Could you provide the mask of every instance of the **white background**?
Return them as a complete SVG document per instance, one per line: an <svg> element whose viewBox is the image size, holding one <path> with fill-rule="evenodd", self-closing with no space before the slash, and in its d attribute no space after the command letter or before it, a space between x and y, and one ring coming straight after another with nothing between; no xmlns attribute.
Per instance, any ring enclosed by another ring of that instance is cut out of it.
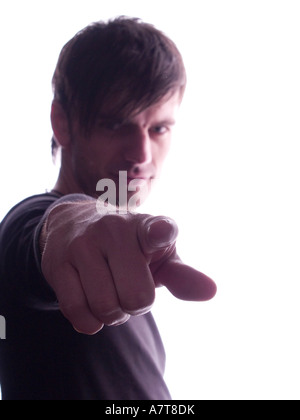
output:
<svg viewBox="0 0 300 420"><path fill-rule="evenodd" d="M179 302L163 290L159 290L154 310L165 344L168 356L166 378L175 399L300 399L299 335L300 313L300 274L299 253L300 249L299 151L300 129L300 2L289 0L154 0L147 2L134 0L36 1L9 0L0 3L1 88L0 93L0 125L1 147L0 157L1 219L13 204L29 195L42 192L51 187L56 176L50 157L51 130L49 120L52 75L61 48L77 31L91 22L123 14L142 18L163 30L176 42L184 57L189 79L188 89L182 108L173 149L160 184L144 211L172 216L180 225L179 252L184 260L214 278L219 288L217 298L205 304Z"/></svg>

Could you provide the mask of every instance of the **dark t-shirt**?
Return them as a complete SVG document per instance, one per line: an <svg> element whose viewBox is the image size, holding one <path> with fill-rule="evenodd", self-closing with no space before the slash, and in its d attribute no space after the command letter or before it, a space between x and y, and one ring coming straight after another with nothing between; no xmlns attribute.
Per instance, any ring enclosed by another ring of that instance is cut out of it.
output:
<svg viewBox="0 0 300 420"><path fill-rule="evenodd" d="M4 316L6 321L6 340L0 340L0 379L3 399L11 400L167 400L171 398L163 378L165 359L164 349L155 323L151 314L131 318L126 324L116 327L105 327L94 336L87 336L76 332L59 310L55 294L42 275L40 268L40 255L38 247L38 240L43 218L50 206L62 199L54 194L44 194L29 198L13 208L0 225L0 315ZM67 199L77 200L79 196L71 195Z"/></svg>

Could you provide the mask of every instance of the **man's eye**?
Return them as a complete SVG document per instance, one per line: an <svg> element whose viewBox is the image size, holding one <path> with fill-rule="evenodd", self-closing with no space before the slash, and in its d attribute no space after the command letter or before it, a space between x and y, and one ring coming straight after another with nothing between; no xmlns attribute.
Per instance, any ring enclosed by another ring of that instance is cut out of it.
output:
<svg viewBox="0 0 300 420"><path fill-rule="evenodd" d="M154 132L156 134L165 134L168 130L169 129L165 126L156 126L158 127L154 127L152 128L152 132Z"/></svg>

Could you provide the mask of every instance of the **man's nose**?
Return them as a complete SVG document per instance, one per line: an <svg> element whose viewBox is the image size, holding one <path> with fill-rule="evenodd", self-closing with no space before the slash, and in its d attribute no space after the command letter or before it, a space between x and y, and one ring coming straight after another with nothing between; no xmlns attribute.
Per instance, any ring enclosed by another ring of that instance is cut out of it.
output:
<svg viewBox="0 0 300 420"><path fill-rule="evenodd" d="M126 161L137 164L146 164L152 162L152 150L151 139L147 130L140 128L133 133L127 144L127 147L125 151L125 157Z"/></svg>

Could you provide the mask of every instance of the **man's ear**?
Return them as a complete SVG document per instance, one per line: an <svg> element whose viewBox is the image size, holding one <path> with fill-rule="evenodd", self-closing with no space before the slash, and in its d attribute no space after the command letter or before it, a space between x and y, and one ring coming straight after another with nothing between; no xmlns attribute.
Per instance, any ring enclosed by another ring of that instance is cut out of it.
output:
<svg viewBox="0 0 300 420"><path fill-rule="evenodd" d="M68 119L66 113L63 108L61 104L56 100L52 101L51 114L51 122L55 141L63 148L67 148L70 144L70 129Z"/></svg>

